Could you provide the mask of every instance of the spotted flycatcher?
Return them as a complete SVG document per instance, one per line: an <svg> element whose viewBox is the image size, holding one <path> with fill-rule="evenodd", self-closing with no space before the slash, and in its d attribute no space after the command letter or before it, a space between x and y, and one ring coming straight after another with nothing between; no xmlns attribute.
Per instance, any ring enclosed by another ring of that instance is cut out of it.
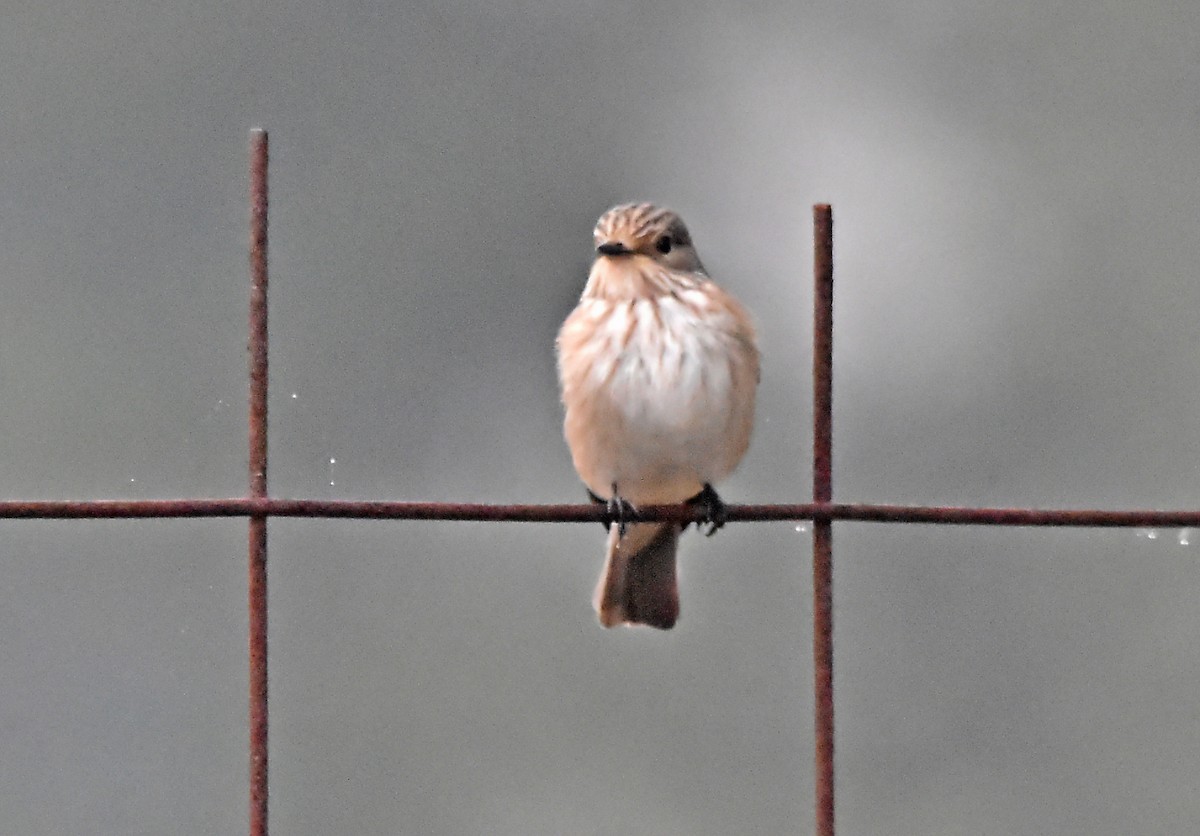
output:
<svg viewBox="0 0 1200 836"><path fill-rule="evenodd" d="M734 470L749 445L760 364L754 328L746 309L710 279L698 257L687 228L676 213L645 203L617 206L601 216L594 230L596 257L580 301L564 323L557 338L559 375L565 412L565 434L576 469L594 500L608 503L619 523L609 527L605 566L593 601L602 625L641 624L671 629L680 614L675 555L683 526L677 523L626 523L620 519L638 504L699 503L716 526L721 523L721 501L711 486Z"/></svg>

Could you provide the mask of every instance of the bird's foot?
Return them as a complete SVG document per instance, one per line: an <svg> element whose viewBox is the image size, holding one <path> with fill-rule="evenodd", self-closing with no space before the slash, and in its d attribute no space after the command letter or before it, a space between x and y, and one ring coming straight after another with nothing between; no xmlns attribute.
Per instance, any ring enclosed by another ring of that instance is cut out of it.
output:
<svg viewBox="0 0 1200 836"><path fill-rule="evenodd" d="M705 514L697 524L698 530L703 525L708 525L708 530L704 533L710 537L725 525L727 517L726 505L710 484L706 483L702 491L687 501L688 505L701 508Z"/></svg>
<svg viewBox="0 0 1200 836"><path fill-rule="evenodd" d="M605 499L588 489L587 494L591 501L597 504L604 504L610 517L602 522L606 530L610 529L613 522L618 523L618 533L620 537L624 537L629 522L636 518L637 512L634 505L618 495L615 483L614 483L611 498Z"/></svg>
<svg viewBox="0 0 1200 836"><path fill-rule="evenodd" d="M594 503L609 506L609 501L601 497L589 489L585 489L590 500ZM612 519L606 519L601 521L607 531L611 528ZM611 515L611 507L608 509Z"/></svg>

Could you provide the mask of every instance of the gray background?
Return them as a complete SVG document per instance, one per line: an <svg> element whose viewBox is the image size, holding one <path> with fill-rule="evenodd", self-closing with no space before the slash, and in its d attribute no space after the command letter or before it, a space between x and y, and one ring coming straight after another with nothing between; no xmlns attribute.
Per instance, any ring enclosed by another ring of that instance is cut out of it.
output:
<svg viewBox="0 0 1200 836"><path fill-rule="evenodd" d="M711 271L757 314L765 359L755 444L723 492L730 501L803 501L809 483L810 204L832 201L837 223L836 497L847 501L1185 508L1197 504L1200 151L1200 5L1175 2L686 3L91 3L69 0L7 7L0 33L0 497L11 498L228 496L244 493L246 129L260 123L272 131L272 493L282 496L552 502L582 498L560 431L552 337L583 286L595 216L616 201L653 198L682 212ZM808 535L791 524L732 525L715 539L684 538L683 620L673 633L600 629L588 602L603 552L600 526L272 521L272 823L279 834L765 834L809 832L812 814ZM838 525L836 573L839 824L845 834L1176 834L1200 830L1198 544L1180 545L1178 532L947 529ZM5 833L237 833L246 827L244 521L0 523L0 829Z"/></svg>

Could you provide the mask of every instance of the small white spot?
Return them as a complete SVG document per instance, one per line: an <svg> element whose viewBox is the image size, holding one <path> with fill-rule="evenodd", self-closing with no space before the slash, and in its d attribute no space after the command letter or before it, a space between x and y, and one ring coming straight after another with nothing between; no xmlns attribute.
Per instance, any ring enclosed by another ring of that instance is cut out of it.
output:
<svg viewBox="0 0 1200 836"><path fill-rule="evenodd" d="M807 533L809 530L809 524L806 522L796 525L794 530L799 533Z"/></svg>
<svg viewBox="0 0 1200 836"><path fill-rule="evenodd" d="M1151 529L1144 529L1137 532L1138 537L1151 540L1155 540L1158 538L1158 534L1157 530Z"/></svg>
<svg viewBox="0 0 1200 836"><path fill-rule="evenodd" d="M1190 545L1190 540L1192 529L1188 528L1183 528L1178 532L1177 539L1179 545L1184 546Z"/></svg>
<svg viewBox="0 0 1200 836"><path fill-rule="evenodd" d="M294 392L290 394L292 399L297 399L298 397L298 393Z"/></svg>

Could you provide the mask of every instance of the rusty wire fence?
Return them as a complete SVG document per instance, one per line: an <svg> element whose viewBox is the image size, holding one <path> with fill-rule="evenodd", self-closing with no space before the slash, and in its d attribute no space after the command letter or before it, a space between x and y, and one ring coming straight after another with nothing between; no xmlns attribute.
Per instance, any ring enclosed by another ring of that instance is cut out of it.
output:
<svg viewBox="0 0 1200 836"><path fill-rule="evenodd" d="M268 135L257 128L250 134L249 480L245 497L159 500L0 501L0 519L123 519L244 517L248 518L249 796L249 834L263 836L268 832L268 705L267 522L270 517L470 521L565 522L607 522L608 509L594 504L510 505L456 503L290 499L270 497L267 480L268 308ZM834 521L1038 527L1200 527L1200 511L1100 510L919 506L832 502L833 246L831 206L814 205L813 456L813 502L801 504L728 505L728 522L812 521L815 825L818 836L835 834L832 528ZM636 517L649 521L699 522L703 512L690 506L640 506Z"/></svg>

